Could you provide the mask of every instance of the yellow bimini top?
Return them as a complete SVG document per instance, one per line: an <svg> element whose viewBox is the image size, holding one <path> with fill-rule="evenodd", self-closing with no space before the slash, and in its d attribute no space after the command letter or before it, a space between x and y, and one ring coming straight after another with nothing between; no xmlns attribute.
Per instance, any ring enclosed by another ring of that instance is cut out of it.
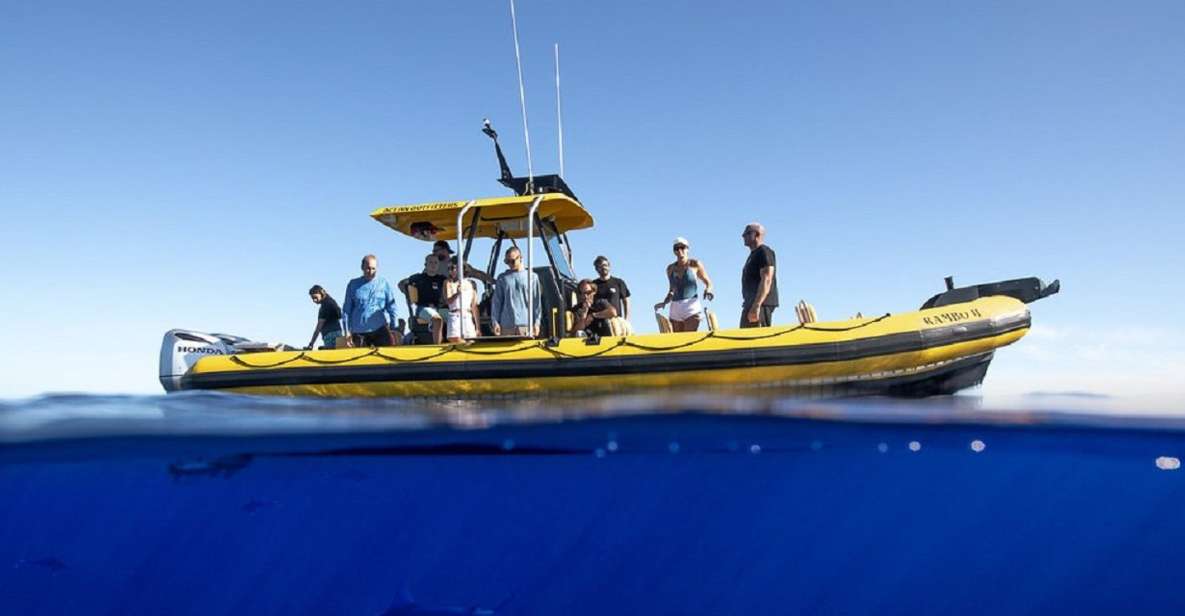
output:
<svg viewBox="0 0 1185 616"><path fill-rule="evenodd" d="M540 219L553 221L559 234L574 230L590 228L595 224L593 218L578 201L562 193L477 199L473 201L463 223L465 236L492 238L502 236L512 238L525 238L528 234L526 217L535 198L541 199L537 214ZM470 201L451 201L402 206L383 207L372 212L371 217L384 225L412 238L424 240L453 240L457 238L457 215ZM469 231L475 216L480 217L476 230Z"/></svg>

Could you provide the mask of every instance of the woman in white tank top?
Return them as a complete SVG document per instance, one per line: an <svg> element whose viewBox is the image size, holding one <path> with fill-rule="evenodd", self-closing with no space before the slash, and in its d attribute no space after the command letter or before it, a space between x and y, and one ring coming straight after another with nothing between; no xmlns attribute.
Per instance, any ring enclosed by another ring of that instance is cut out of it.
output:
<svg viewBox="0 0 1185 616"><path fill-rule="evenodd" d="M448 302L447 339L450 343L461 343L465 339L472 339L477 338L477 326L478 304L476 298L476 290L471 280L466 280L463 286L459 280L457 263L449 264L448 277L445 284L445 296ZM462 321L461 306L465 306L464 318Z"/></svg>
<svg viewBox="0 0 1185 616"><path fill-rule="evenodd" d="M696 331L703 316L703 307L699 300L697 279L703 282L705 286L703 298L710 301L713 297L712 284L703 262L689 257L689 243L685 238L677 237L672 244L676 260L666 268L669 291L663 301L655 305L656 312L670 303L669 315L672 332Z"/></svg>

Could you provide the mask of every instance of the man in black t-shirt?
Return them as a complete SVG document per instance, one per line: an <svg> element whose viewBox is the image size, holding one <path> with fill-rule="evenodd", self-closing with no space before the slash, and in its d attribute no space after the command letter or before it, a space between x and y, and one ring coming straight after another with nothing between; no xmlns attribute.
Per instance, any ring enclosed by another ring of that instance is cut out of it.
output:
<svg viewBox="0 0 1185 616"><path fill-rule="evenodd" d="M630 290L624 280L610 276L610 263L606 256L598 256L594 261L594 267L599 277L593 281L596 287L595 300L605 300L614 307L618 316L628 320Z"/></svg>
<svg viewBox="0 0 1185 616"><path fill-rule="evenodd" d="M425 257L424 268L422 272L413 275L399 282L398 287L408 296L408 286L416 289L416 312L412 313L409 305L409 313L414 314L414 318L428 324L435 344L441 344L443 339L444 313L443 287L446 277L438 272L447 268L447 262L439 260L436 255L430 254Z"/></svg>
<svg viewBox="0 0 1185 616"><path fill-rule="evenodd" d="M342 329L341 324L342 312L336 301L319 285L315 285L309 289L309 296L314 303L319 305L318 316L318 321L309 344L305 349L312 349L319 334L322 338L323 347L331 349L336 347L336 340L341 334Z"/></svg>
<svg viewBox="0 0 1185 616"><path fill-rule="evenodd" d="M742 271L742 288L743 304L740 327L745 328L770 326L772 322L772 315L778 304L778 293L775 273L776 259L774 251L764 244L765 230L761 224L754 222L746 226L742 234L743 242L751 251Z"/></svg>

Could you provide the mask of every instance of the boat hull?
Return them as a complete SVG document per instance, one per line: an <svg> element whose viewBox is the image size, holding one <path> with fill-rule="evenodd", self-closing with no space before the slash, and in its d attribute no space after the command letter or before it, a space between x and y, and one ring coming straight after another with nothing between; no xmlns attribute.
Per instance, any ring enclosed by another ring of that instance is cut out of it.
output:
<svg viewBox="0 0 1185 616"><path fill-rule="evenodd" d="M807 393L915 395L948 394L980 383L996 349L1021 339L1030 326L1029 311L1021 301L1006 297L989 297L966 303L872 319L753 329L604 338L594 345L580 339L566 339L552 345L542 341L482 341L466 346L424 346L255 353L201 358L180 381L181 389L213 389L253 394L334 397L377 397L492 398L654 390L775 388Z"/></svg>

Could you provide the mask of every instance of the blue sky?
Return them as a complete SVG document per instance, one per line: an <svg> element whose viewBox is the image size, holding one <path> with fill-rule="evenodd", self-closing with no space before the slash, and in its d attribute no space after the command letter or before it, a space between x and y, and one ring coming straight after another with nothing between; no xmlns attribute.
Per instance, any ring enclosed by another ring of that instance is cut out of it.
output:
<svg viewBox="0 0 1185 616"><path fill-rule="evenodd" d="M672 237L686 235L718 284L717 311L726 323L738 319L743 225L763 221L779 258L779 283L785 303L806 297L825 319L914 309L952 274L960 284L1032 275L1063 279L1063 294L1034 305L1033 334L997 356L984 391L1005 394L1042 390L1178 394L1185 361L1185 329L1169 308L1182 300L1180 238L1185 230L1185 5L1179 2L817 3L521 2L518 10L536 172L557 170L551 46L561 44L567 179L597 219L597 228L573 237L579 272L592 275L592 257L606 253L634 291L638 329L655 328L646 307L661 299ZM15 352L0 354L0 398L50 391L155 392L159 336L171 326L231 332L259 339L306 343L316 315L305 290L317 282L339 296L366 252L379 255L380 273L395 281L418 267L425 245L392 233L366 216L376 206L505 194L480 119L493 119L516 172L526 172L509 15L506 2L360 3L13 3L0 6L0 268L11 296L1 309Z"/></svg>

